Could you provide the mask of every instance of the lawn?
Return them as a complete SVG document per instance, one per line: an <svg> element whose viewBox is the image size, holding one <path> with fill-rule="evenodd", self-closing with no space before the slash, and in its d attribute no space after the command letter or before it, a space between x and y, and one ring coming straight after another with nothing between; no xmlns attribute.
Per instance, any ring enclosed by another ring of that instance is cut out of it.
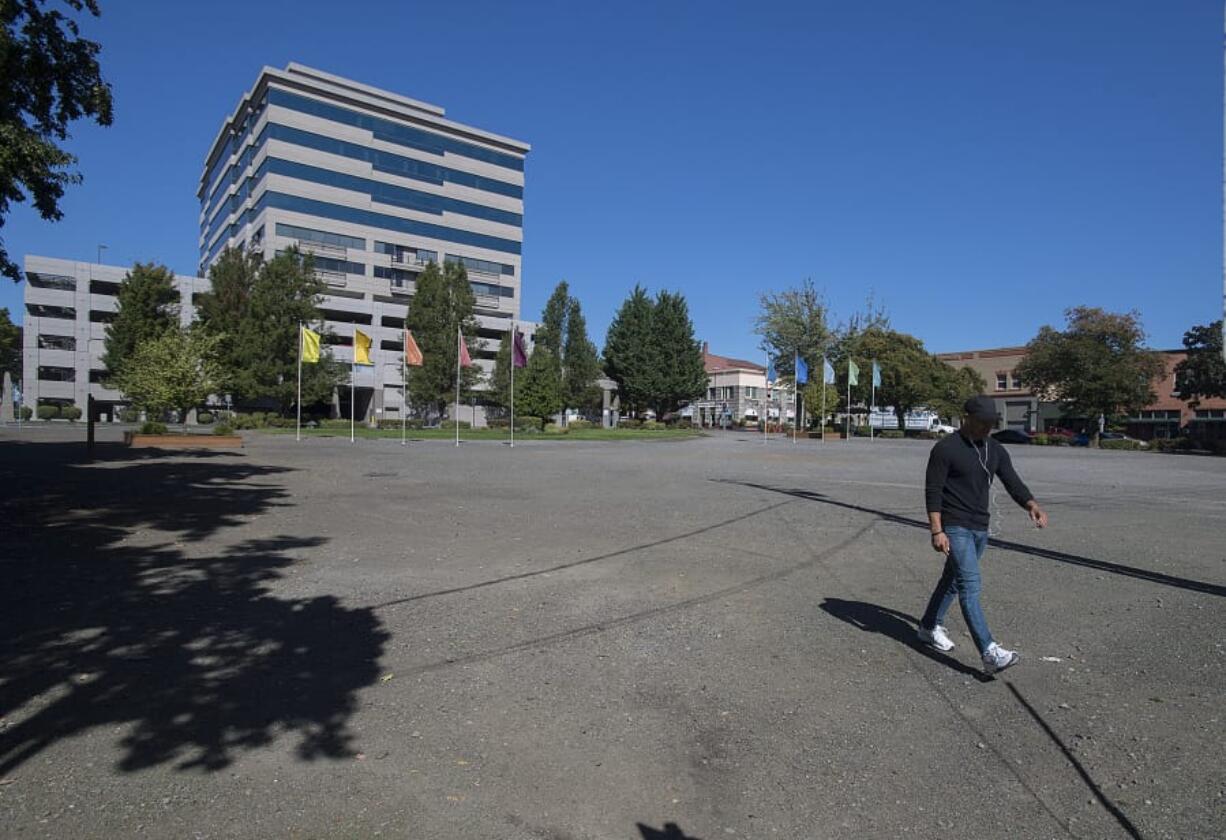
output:
<svg viewBox="0 0 1226 840"><path fill-rule="evenodd" d="M603 440L678 440L704 436L701 431L685 429L661 429L657 430L592 428L572 430L566 434L552 434L516 431L516 441L555 440L578 440L582 441ZM505 429L460 429L460 440L481 441L500 441L509 440L509 432ZM407 438L413 440L454 440L455 432L451 429L408 429ZM374 429L358 426L355 430L355 437L366 438L401 438L401 429ZM305 428L301 430L302 436L319 437L349 437L349 428L325 428L309 429ZM295 428L267 428L258 431L276 434L295 434Z"/></svg>

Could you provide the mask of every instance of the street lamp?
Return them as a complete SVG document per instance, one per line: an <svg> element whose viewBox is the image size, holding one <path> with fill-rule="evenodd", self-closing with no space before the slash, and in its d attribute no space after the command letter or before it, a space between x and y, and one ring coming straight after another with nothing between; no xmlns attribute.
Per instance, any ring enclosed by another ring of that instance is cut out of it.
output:
<svg viewBox="0 0 1226 840"><path fill-rule="evenodd" d="M101 265L102 253L103 251L108 249L109 246L102 244L97 244L97 254L96 263Z"/></svg>

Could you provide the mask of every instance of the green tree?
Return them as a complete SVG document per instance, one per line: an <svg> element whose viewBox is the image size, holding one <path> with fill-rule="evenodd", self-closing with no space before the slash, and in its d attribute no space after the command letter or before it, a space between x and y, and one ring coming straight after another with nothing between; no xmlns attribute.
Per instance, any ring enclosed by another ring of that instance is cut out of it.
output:
<svg viewBox="0 0 1226 840"><path fill-rule="evenodd" d="M802 409L814 424L826 418L818 418L822 414L823 404L823 396L822 389L825 388L825 398L824 405L827 415L837 410L840 403L840 395L837 383L822 384L820 376L810 369L810 381L801 387L800 393Z"/></svg>
<svg viewBox="0 0 1226 840"><path fill-rule="evenodd" d="M782 376L791 377L794 373L794 361L797 354L806 361L811 371L820 369L822 355L836 338L828 322L830 311L826 301L810 279L806 279L800 286L779 292L767 292L759 296L759 312L755 321L755 331L762 338L761 347L775 363L777 372Z"/></svg>
<svg viewBox="0 0 1226 840"><path fill-rule="evenodd" d="M511 362L511 339L509 330L501 339L499 348L496 353L494 364L489 381L489 391L486 397L488 403L501 408L509 408L510 404ZM520 391L517 386L516 392Z"/></svg>
<svg viewBox="0 0 1226 840"><path fill-rule="evenodd" d="M1027 345L1026 355L1016 368L1017 375L1044 398L1062 403L1066 414L1089 418L1105 417L1109 419L1121 413L1133 414L1155 399L1152 382L1166 370L1160 355L1143 347L1144 333L1138 313L1110 313L1098 308L1076 307L1066 310L1066 330L1060 331L1045 325Z"/></svg>
<svg viewBox="0 0 1226 840"><path fill-rule="evenodd" d="M585 320L578 299L571 297L568 306L563 354L562 392L567 407L587 410L599 407L601 392L596 384L601 372L597 349L589 338Z"/></svg>
<svg viewBox="0 0 1226 840"><path fill-rule="evenodd" d="M22 374L22 328L12 323L8 308L0 308L0 382L5 372L9 373L14 381L20 381Z"/></svg>
<svg viewBox="0 0 1226 840"><path fill-rule="evenodd" d="M563 396L561 389L560 363L553 351L537 341L521 379L517 377L515 388L517 412L525 416L534 416L546 419L553 416L563 409Z"/></svg>
<svg viewBox="0 0 1226 840"><path fill-rule="evenodd" d="M534 345L544 346L550 349L561 363L564 359L563 348L566 332L566 324L571 300L567 281L563 280L558 283L543 309L541 321L534 336Z"/></svg>
<svg viewBox="0 0 1226 840"><path fill-rule="evenodd" d="M706 394L708 380L704 364L701 346L694 336L694 328L688 312L688 304L682 294L660 291L656 298L652 320L652 336L655 346L652 356L657 372L654 378L656 384L652 404L658 418L662 419L668 413L676 410L681 404Z"/></svg>
<svg viewBox="0 0 1226 840"><path fill-rule="evenodd" d="M217 341L218 354L224 367L223 387L243 402L272 401L283 415L293 409L297 396L297 367L301 324L327 335L318 307L324 287L314 273L312 258L291 249L267 262L236 250L227 249L210 272L211 290L199 300L200 322ZM302 398L304 406L330 399L333 391L348 375L347 367L324 348L319 363L302 365Z"/></svg>
<svg viewBox="0 0 1226 840"><path fill-rule="evenodd" d="M465 267L459 263L448 262L441 270L436 263L429 264L417 278L415 293L408 309L407 326L412 330L423 355L423 366L411 370L410 396L413 403L428 407L441 415L449 403L455 400L458 334L461 330L471 357L485 345L477 336L479 325L473 313L475 299L468 281ZM482 374L477 367L469 367L461 370L461 399L470 394L480 383Z"/></svg>
<svg viewBox="0 0 1226 840"><path fill-rule="evenodd" d="M1181 398L1196 406L1202 398L1226 397L1226 360L1223 356L1223 324L1220 320L1209 325L1194 326L1184 334L1183 342L1187 355L1175 368L1177 388Z"/></svg>
<svg viewBox="0 0 1226 840"><path fill-rule="evenodd" d="M855 360L860 370L858 392L872 398L872 362L876 360L881 370L881 384L876 390L876 404L880 406L893 406L900 429L905 428L905 415L916 408L927 407L938 394L935 381L942 373L943 364L926 351L921 341L913 336L878 326L873 326L850 335L842 346L843 352ZM846 359L843 359L843 376L846 383Z"/></svg>
<svg viewBox="0 0 1226 840"><path fill-rule="evenodd" d="M115 379L115 384L136 406L156 416L170 410L178 410L181 417L219 391L224 375L224 370L219 354L219 337L197 326L190 329L176 327L140 344L126 361Z"/></svg>
<svg viewBox="0 0 1226 840"><path fill-rule="evenodd" d="M986 383L983 377L975 370L967 365L957 369L933 355L932 360L932 373L933 393L925 399L924 404L943 418L948 419L959 417L962 413L964 403L972 397L986 392Z"/></svg>
<svg viewBox="0 0 1226 840"><path fill-rule="evenodd" d="M117 294L118 308L114 319L107 327L102 358L109 379L116 379L127 359L144 343L154 339L177 326L179 294L174 285L174 274L165 266L138 263L125 275Z"/></svg>
<svg viewBox="0 0 1226 840"><path fill-rule="evenodd" d="M81 174L71 170L78 160L57 144L67 139L69 123L90 116L98 125L109 126L112 121L112 88L103 79L97 58L101 46L79 37L78 23L58 10L45 10L43 0L3 0L0 4L0 229L11 206L32 197L34 209L46 220L55 221L63 218L60 202L67 186L82 182ZM10 258L0 238L0 273L20 282L21 270ZM95 17L101 14L96 0L63 0L75 12L87 11Z"/></svg>
<svg viewBox="0 0 1226 840"><path fill-rule="evenodd" d="M626 410L636 412L644 410L652 405L656 394L658 373L654 358L656 344L653 338L654 305L643 288L637 284L616 314L607 332L604 352L605 370L608 376L618 384L620 401Z"/></svg>

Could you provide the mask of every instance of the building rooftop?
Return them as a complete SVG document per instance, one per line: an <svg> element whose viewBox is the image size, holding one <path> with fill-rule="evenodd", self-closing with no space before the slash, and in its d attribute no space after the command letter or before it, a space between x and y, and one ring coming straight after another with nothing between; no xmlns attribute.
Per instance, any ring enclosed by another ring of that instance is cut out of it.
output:
<svg viewBox="0 0 1226 840"><path fill-rule="evenodd" d="M704 369L708 374L718 372L732 370L745 370L762 373L766 373L766 367L749 361L711 354L708 343L704 342L702 346Z"/></svg>

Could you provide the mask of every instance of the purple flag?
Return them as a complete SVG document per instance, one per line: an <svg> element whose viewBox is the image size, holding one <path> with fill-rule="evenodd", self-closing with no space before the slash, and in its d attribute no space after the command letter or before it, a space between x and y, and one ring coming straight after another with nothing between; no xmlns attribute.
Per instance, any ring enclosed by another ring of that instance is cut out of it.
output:
<svg viewBox="0 0 1226 840"><path fill-rule="evenodd" d="M512 354L513 366L516 368L523 368L527 366L528 362L528 356L524 346L524 336L517 328L514 333L514 337L512 349Z"/></svg>

